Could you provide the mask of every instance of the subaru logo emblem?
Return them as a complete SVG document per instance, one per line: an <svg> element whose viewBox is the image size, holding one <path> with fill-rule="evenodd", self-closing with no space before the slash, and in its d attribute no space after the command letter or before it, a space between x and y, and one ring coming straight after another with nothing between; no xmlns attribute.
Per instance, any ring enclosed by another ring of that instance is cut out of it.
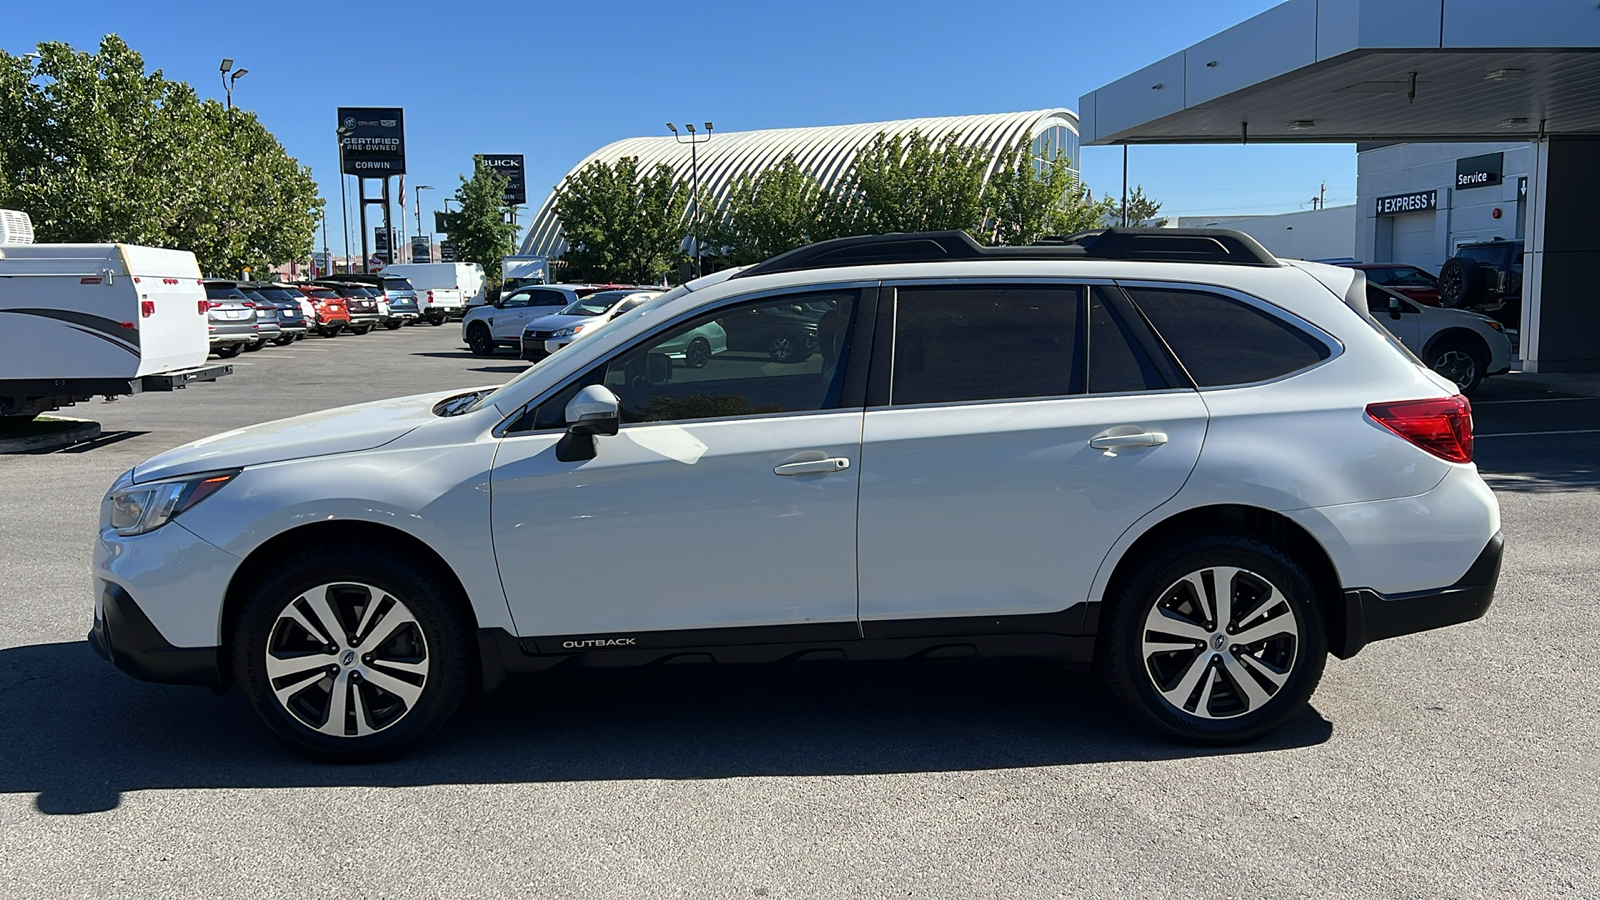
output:
<svg viewBox="0 0 1600 900"><path fill-rule="evenodd" d="M341 664L347 667L351 666L355 663L356 655L354 651L348 649L344 651L341 657Z"/></svg>
<svg viewBox="0 0 1600 900"><path fill-rule="evenodd" d="M1226 644L1227 640L1225 634L1219 633L1214 635L1211 641L1213 649L1216 651L1221 651Z"/></svg>

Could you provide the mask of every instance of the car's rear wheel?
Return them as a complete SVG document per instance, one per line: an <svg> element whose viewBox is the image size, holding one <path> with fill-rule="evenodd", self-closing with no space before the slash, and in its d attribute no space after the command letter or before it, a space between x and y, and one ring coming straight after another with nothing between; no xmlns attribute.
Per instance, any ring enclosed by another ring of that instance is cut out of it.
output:
<svg viewBox="0 0 1600 900"><path fill-rule="evenodd" d="M708 340L702 337L698 337L690 341L685 351L685 363L687 367L696 369L705 367L710 361L712 354L712 349Z"/></svg>
<svg viewBox="0 0 1600 900"><path fill-rule="evenodd" d="M254 590L238 621L232 641L234 671L256 713L275 736L307 756L333 761L360 761L394 756L435 732L453 714L471 683L473 655L469 629L460 612L454 588L434 571L405 556L374 547L313 550L290 560Z"/></svg>
<svg viewBox="0 0 1600 900"><path fill-rule="evenodd" d="M1487 366L1487 354L1484 349L1462 340L1449 340L1442 342L1429 353L1428 366L1436 373L1454 382L1463 395L1470 396L1482 382Z"/></svg>
<svg viewBox="0 0 1600 900"><path fill-rule="evenodd" d="M267 343L267 339L257 339L259 340L243 345L243 352L255 352L260 350L265 347Z"/></svg>
<svg viewBox="0 0 1600 900"><path fill-rule="evenodd" d="M370 325L362 325L360 326L352 326L351 329L352 333L356 335L364 335L370 332L374 326Z"/></svg>
<svg viewBox="0 0 1600 900"><path fill-rule="evenodd" d="M236 357L242 352L243 344L238 343L221 345L211 351L220 358L227 359Z"/></svg>
<svg viewBox="0 0 1600 900"><path fill-rule="evenodd" d="M779 336L772 340L768 348L768 355L773 361L786 363L802 361L811 355L803 339L793 336Z"/></svg>
<svg viewBox="0 0 1600 900"><path fill-rule="evenodd" d="M476 324L468 329L467 338L468 345L473 353L480 356L489 356L493 354L495 346L491 335L487 326Z"/></svg>
<svg viewBox="0 0 1600 900"><path fill-rule="evenodd" d="M297 340L297 335L285 335L272 340L276 346L286 346Z"/></svg>
<svg viewBox="0 0 1600 900"><path fill-rule="evenodd" d="M1126 579L1112 598L1099 650L1099 662L1112 690L1136 715L1167 733L1193 742L1221 744L1248 741L1274 730L1303 709L1319 681L1327 653L1327 640L1312 584L1300 566L1280 550L1256 539L1234 535L1219 535L1185 540L1154 554Z"/></svg>
<svg viewBox="0 0 1600 900"><path fill-rule="evenodd" d="M397 330L401 328L403 324L403 321L392 319L385 323L385 327L389 330Z"/></svg>

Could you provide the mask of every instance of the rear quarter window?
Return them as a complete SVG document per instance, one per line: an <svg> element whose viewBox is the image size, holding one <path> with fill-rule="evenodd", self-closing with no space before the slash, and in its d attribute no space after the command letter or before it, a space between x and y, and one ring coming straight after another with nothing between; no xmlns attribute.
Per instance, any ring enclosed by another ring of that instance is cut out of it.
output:
<svg viewBox="0 0 1600 900"><path fill-rule="evenodd" d="M1331 356L1330 348L1298 327L1243 302L1204 290L1132 287L1127 292L1200 388L1266 382L1312 366Z"/></svg>

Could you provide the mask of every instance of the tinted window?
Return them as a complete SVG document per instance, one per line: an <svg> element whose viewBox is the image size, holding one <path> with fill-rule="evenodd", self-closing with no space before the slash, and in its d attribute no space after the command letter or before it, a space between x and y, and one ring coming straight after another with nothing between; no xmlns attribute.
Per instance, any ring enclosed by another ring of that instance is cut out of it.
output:
<svg viewBox="0 0 1600 900"><path fill-rule="evenodd" d="M1230 298L1202 291L1132 288L1128 292L1199 386L1218 386L1250 383L1274 379L1314 364L1331 355L1328 349L1303 331L1265 312Z"/></svg>
<svg viewBox="0 0 1600 900"><path fill-rule="evenodd" d="M1088 392L1093 393L1110 393L1162 389L1168 386L1161 373L1139 346L1131 328L1108 306L1102 288L1095 288L1091 293L1089 308L1089 357Z"/></svg>
<svg viewBox="0 0 1600 900"><path fill-rule="evenodd" d="M1013 399L1067 395L1081 391L1081 351L1078 345L1078 318L1082 288L1070 286L973 286L908 287L897 290L891 394L892 405Z"/></svg>
<svg viewBox="0 0 1600 900"><path fill-rule="evenodd" d="M769 299L724 310L680 324L621 353L541 405L535 415L534 429L564 428L565 405L587 384L602 383L620 398L623 423L696 420L725 417L833 409L838 408L858 292L846 291L803 295L799 298ZM780 330L795 349L778 360L769 342L757 338L761 335L777 335Z"/></svg>
<svg viewBox="0 0 1600 900"><path fill-rule="evenodd" d="M382 282L383 288L388 291L405 292L414 292L414 287L407 279L401 278L384 278Z"/></svg>
<svg viewBox="0 0 1600 900"><path fill-rule="evenodd" d="M241 291L234 287L225 287L207 286L206 291L208 298L214 300L231 299L244 300L248 299Z"/></svg>
<svg viewBox="0 0 1600 900"><path fill-rule="evenodd" d="M1394 269L1389 279L1381 283L1387 286L1422 287L1434 287L1438 284L1435 278L1422 270L1411 268Z"/></svg>

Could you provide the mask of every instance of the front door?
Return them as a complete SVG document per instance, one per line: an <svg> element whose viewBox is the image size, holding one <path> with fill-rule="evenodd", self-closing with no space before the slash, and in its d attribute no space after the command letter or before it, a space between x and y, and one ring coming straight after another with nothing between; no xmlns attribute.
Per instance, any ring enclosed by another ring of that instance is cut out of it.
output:
<svg viewBox="0 0 1600 900"><path fill-rule="evenodd" d="M489 318L492 336L497 341L503 342L519 340L530 309L530 297L526 294L519 294L506 299L503 305L493 311Z"/></svg>
<svg viewBox="0 0 1600 900"><path fill-rule="evenodd" d="M684 646L708 641L702 630L784 625L783 639L835 639L856 634L856 516L863 401L845 396L845 355L858 298L854 290L804 296L833 305L836 339L826 351L782 363L759 351L730 351L718 320L779 299L757 300L666 327L614 355L557 392L499 445L492 476L492 521L496 557L517 630L524 637L619 640L654 634L636 646L662 646L660 631L681 631ZM595 459L560 463L555 454L567 401L583 386L605 384L621 401L623 423L618 436L597 438Z"/></svg>
<svg viewBox="0 0 1600 900"><path fill-rule="evenodd" d="M895 291L892 360L873 359L874 380L885 363L892 373L886 405L867 410L864 426L859 526L860 614L867 637L929 632L942 619L985 616L984 630L1072 628L1065 615L1052 623L1005 623L997 617L1063 613L1087 600L1092 580L1113 544L1134 522L1178 492L1197 462L1207 422L1205 405L1132 325L1131 309L1114 289L1067 284L902 285Z"/></svg>

